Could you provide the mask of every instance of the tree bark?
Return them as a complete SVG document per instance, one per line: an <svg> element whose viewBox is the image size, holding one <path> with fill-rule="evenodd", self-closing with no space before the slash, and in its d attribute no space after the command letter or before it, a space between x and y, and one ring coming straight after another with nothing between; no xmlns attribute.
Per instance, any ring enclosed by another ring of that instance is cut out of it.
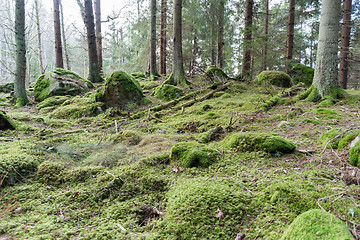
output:
<svg viewBox="0 0 360 240"><path fill-rule="evenodd" d="M65 32L65 27L63 11L63 6L61 0L59 0L60 8L61 25L61 29L63 44L65 59L65 60L67 67L68 70L71 70L70 61L68 51L66 39Z"/></svg>
<svg viewBox="0 0 360 240"><path fill-rule="evenodd" d="M214 0L210 0L210 9L211 27L211 39L210 43L211 53L211 60L210 58L211 65L216 65L216 33L217 35L216 28L216 18L217 14L216 13L216 9Z"/></svg>
<svg viewBox="0 0 360 240"><path fill-rule="evenodd" d="M100 72L102 72L103 66L103 54L102 39L101 20L101 1L99 0L94 0L95 10L95 19L96 25L95 23L96 39L97 51L99 68Z"/></svg>
<svg viewBox="0 0 360 240"><path fill-rule="evenodd" d="M268 36L269 18L269 0L265 0L265 16L264 33L264 44L262 54L263 58L262 61L262 69L263 71L267 70L267 54Z"/></svg>
<svg viewBox="0 0 360 240"><path fill-rule="evenodd" d="M156 60L157 59L156 54L156 10L156 0L150 0L150 37L150 74L154 77L158 75Z"/></svg>
<svg viewBox="0 0 360 240"><path fill-rule="evenodd" d="M313 86L317 89L321 97L322 97L330 93L330 87L339 87L338 78L338 52L339 24L340 16L341 0L323 0L322 3L321 15L320 24L317 54L314 78L313 82Z"/></svg>
<svg viewBox="0 0 360 240"><path fill-rule="evenodd" d="M348 77L348 62L347 58L349 51L350 38L351 26L351 20L352 4L352 0L344 0L343 3L343 19L341 35L341 42L340 59L339 80L340 86L344 89L348 88L347 87Z"/></svg>
<svg viewBox="0 0 360 240"><path fill-rule="evenodd" d="M254 4L253 0L246 0L245 19L244 39L243 50L243 59L242 70L242 74L245 79L250 80L251 78L251 47L252 35L252 31L251 26L252 28L253 8L253 4Z"/></svg>
<svg viewBox="0 0 360 240"><path fill-rule="evenodd" d="M16 106L23 106L29 102L27 97L25 88L26 68L26 51L25 28L25 5L24 0L15 0L15 32L16 54L16 69L14 85L14 92L16 100Z"/></svg>
<svg viewBox="0 0 360 240"><path fill-rule="evenodd" d="M56 62L56 68L64 68L63 61L62 43L61 38L61 28L60 17L59 0L53 0L54 14L54 24L55 42Z"/></svg>
<svg viewBox="0 0 360 240"><path fill-rule="evenodd" d="M224 64L223 52L224 44L224 18L225 6L225 2L224 0L220 0L219 2L218 17L218 29L217 48L217 65L219 68L223 68Z"/></svg>
<svg viewBox="0 0 360 240"><path fill-rule="evenodd" d="M286 56L285 71L288 72L290 71L290 67L291 61L293 58L293 47L294 35L295 15L295 0L289 0L289 4L288 23L287 41L286 44Z"/></svg>
<svg viewBox="0 0 360 240"><path fill-rule="evenodd" d="M38 45L38 50L39 62L41 74L44 74L45 72L44 66L43 63L43 53L42 49L41 32L40 22L39 13L39 4L38 0L35 0L35 9L36 27L37 31Z"/></svg>
<svg viewBox="0 0 360 240"><path fill-rule="evenodd" d="M162 74L166 75L166 60L167 52L166 54L167 36L167 0L161 0L161 28L160 35L161 33L160 46L160 74Z"/></svg>
<svg viewBox="0 0 360 240"><path fill-rule="evenodd" d="M85 16L86 23L87 37L88 46L89 68L89 75L88 79L92 82L96 83L102 81L99 68L97 52L96 40L94 18L92 4L92 0L85 0L84 2Z"/></svg>

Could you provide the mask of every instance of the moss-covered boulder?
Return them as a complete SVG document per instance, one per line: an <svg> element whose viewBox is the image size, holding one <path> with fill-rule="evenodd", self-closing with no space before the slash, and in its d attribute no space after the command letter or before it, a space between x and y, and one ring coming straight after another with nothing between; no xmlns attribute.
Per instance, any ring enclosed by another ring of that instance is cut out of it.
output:
<svg viewBox="0 0 360 240"><path fill-rule="evenodd" d="M7 116L5 112L0 110L0 130L15 130L17 125L16 124L9 116Z"/></svg>
<svg viewBox="0 0 360 240"><path fill-rule="evenodd" d="M155 96L160 99L163 100L168 101L179 98L179 97L183 95L183 91L182 89L172 85L166 84L165 84L156 88L155 92Z"/></svg>
<svg viewBox="0 0 360 240"><path fill-rule="evenodd" d="M179 162L185 167L207 167L219 159L220 154L217 150L199 143L193 142L181 142L175 144L172 148L170 157L171 161Z"/></svg>
<svg viewBox="0 0 360 240"><path fill-rule="evenodd" d="M317 209L313 209L301 214L293 221L289 227L284 233L281 240L304 240L323 239L352 240L354 238L348 229L346 223L336 218L333 214Z"/></svg>
<svg viewBox="0 0 360 240"><path fill-rule="evenodd" d="M53 96L57 96L70 95L74 96L84 92L93 87L93 84L89 81L81 77L75 73L70 71L59 68L57 68L51 71L50 71L45 74L41 75L37 80L34 87L34 96L37 101L42 101L49 97Z"/></svg>
<svg viewBox="0 0 360 240"><path fill-rule="evenodd" d="M314 75L314 69L308 66L298 63L294 65L294 66L291 70L291 76L293 79L293 83L295 84L300 83L304 83L304 84L309 87L313 84L312 83Z"/></svg>
<svg viewBox="0 0 360 240"><path fill-rule="evenodd" d="M7 84L0 85L0 92L6 93L10 93L14 91L14 83L5 83Z"/></svg>
<svg viewBox="0 0 360 240"><path fill-rule="evenodd" d="M168 239L235 239L238 232L238 227L245 221L246 210L249 205L249 197L244 194L244 191L238 191L230 186L224 178L222 181L216 181L213 179L200 178L198 179L189 179L177 182L171 190L167 194L167 198L166 211L164 215L164 224L165 222L164 236Z"/></svg>
<svg viewBox="0 0 360 240"><path fill-rule="evenodd" d="M228 77L221 68L216 67L215 65L211 65L208 69L206 69L203 75L206 78L214 79L216 80L220 80L227 79Z"/></svg>
<svg viewBox="0 0 360 240"><path fill-rule="evenodd" d="M132 76L123 71L118 70L112 73L106 80L103 88L99 90L96 94L96 100L104 103L107 108L114 107L119 108L125 110L131 109L134 105L138 105L142 103L144 99L144 95L142 91L141 87L138 81Z"/></svg>
<svg viewBox="0 0 360 240"><path fill-rule="evenodd" d="M291 80L290 76L286 73L281 71L262 71L255 80L258 83L264 85L274 85L280 87L291 87Z"/></svg>
<svg viewBox="0 0 360 240"><path fill-rule="evenodd" d="M222 141L222 145L228 148L235 149L240 152L244 152L263 151L271 153L291 153L297 148L294 144L278 136L272 136L274 135L259 133L246 132L242 133L236 133L229 136Z"/></svg>

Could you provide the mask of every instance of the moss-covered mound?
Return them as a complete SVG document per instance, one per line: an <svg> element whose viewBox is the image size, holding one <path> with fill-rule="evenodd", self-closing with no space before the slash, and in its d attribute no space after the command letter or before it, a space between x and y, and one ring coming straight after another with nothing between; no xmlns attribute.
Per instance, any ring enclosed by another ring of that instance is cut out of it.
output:
<svg viewBox="0 0 360 240"><path fill-rule="evenodd" d="M188 167L208 167L213 163L220 157L220 153L217 150L195 142L181 142L174 145L171 150L171 161L180 161L183 166Z"/></svg>
<svg viewBox="0 0 360 240"><path fill-rule="evenodd" d="M271 153L291 153L295 150L296 146L283 138L277 136L273 136L268 134L258 133L245 132L243 133L236 133L231 135L224 139L222 143L225 147L230 148L234 148L238 151L241 152L264 151Z"/></svg>
<svg viewBox="0 0 360 240"><path fill-rule="evenodd" d="M214 79L218 80L227 79L228 77L221 68L216 67L215 65L211 65L208 69L206 69L203 75L206 78Z"/></svg>
<svg viewBox="0 0 360 240"><path fill-rule="evenodd" d="M137 145L142 139L139 133L135 131L129 130L123 130L125 131L121 131L110 136L107 140L108 142L115 143L123 143L127 145Z"/></svg>
<svg viewBox="0 0 360 240"><path fill-rule="evenodd" d="M291 87L291 79L289 75L284 72L280 71L262 71L258 76L255 81L263 85L273 85L281 87Z"/></svg>
<svg viewBox="0 0 360 240"><path fill-rule="evenodd" d="M73 119L82 117L87 116L92 116L96 115L102 111L101 108L104 104L100 102L96 102L94 98L90 96L91 97L83 97L77 96L72 98L71 98L62 103L61 106L57 107L54 111L49 114L50 117L56 118L69 119Z"/></svg>
<svg viewBox="0 0 360 240"><path fill-rule="evenodd" d="M312 85L314 74L314 69L308 66L298 63L294 65L294 66L291 70L291 75L293 78L293 82L294 84L303 83L307 86L309 87Z"/></svg>
<svg viewBox="0 0 360 240"><path fill-rule="evenodd" d="M6 93L10 93L14 91L14 83L7 83L3 85L0 85L0 92Z"/></svg>
<svg viewBox="0 0 360 240"><path fill-rule="evenodd" d="M53 96L57 96L70 95L74 96L84 92L93 87L93 84L89 81L81 77L75 73L70 71L59 68L55 69L47 73L42 75L38 78L34 87L34 96L37 101L42 101L49 97Z"/></svg>
<svg viewBox="0 0 360 240"><path fill-rule="evenodd" d="M123 71L118 70L112 73L106 80L103 88L99 90L96 95L96 100L104 103L107 108L114 107L126 110L131 109L135 105L141 104L143 102L144 96L140 85L138 81L132 76Z"/></svg>
<svg viewBox="0 0 360 240"><path fill-rule="evenodd" d="M62 176L64 169L65 171L65 167L63 164L55 162L49 161L45 161L39 165L37 170L36 177L39 182L50 185L57 185L61 183L62 181Z"/></svg>
<svg viewBox="0 0 360 240"><path fill-rule="evenodd" d="M8 116L7 116L5 112L0 110L0 130L15 130L17 126L15 122Z"/></svg>
<svg viewBox="0 0 360 240"><path fill-rule="evenodd" d="M307 240L320 239L324 240L328 239L347 240L354 239L354 238L348 229L345 223L338 219L333 215L324 211L317 209L313 209L302 214L298 216L284 233L281 240Z"/></svg>
<svg viewBox="0 0 360 240"><path fill-rule="evenodd" d="M40 109L46 108L58 106L62 104L66 101L72 96L68 95L66 96L56 96L50 97L41 102L37 105L37 110L42 110Z"/></svg>
<svg viewBox="0 0 360 240"><path fill-rule="evenodd" d="M217 140L225 133L225 131L221 126L217 126L217 127L211 129L206 132L199 134L198 138L196 140L200 143L207 143L212 141Z"/></svg>
<svg viewBox="0 0 360 240"><path fill-rule="evenodd" d="M360 139L358 135L351 143L350 154L350 164L354 166L360 167Z"/></svg>
<svg viewBox="0 0 360 240"><path fill-rule="evenodd" d="M244 218L246 209L248 205L248 196L244 195L244 191L238 191L231 189L227 183L223 181L215 181L212 179L200 178L198 179L190 179L178 182L167 194L168 201L164 218L166 237L168 239L235 239L241 224L247 220Z"/></svg>
<svg viewBox="0 0 360 240"><path fill-rule="evenodd" d="M156 88L155 92L155 96L160 99L163 100L168 101L179 98L179 97L183 95L183 93L182 89L172 85L165 84Z"/></svg>
<svg viewBox="0 0 360 240"><path fill-rule="evenodd" d="M143 79L147 76L144 75L146 74L142 72L133 72L135 73L131 73L131 77L132 76L137 79Z"/></svg>

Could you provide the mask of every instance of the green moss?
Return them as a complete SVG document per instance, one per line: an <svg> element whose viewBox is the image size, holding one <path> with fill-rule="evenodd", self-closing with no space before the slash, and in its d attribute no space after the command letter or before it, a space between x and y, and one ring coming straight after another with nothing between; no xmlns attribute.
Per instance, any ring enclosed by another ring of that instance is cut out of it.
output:
<svg viewBox="0 0 360 240"><path fill-rule="evenodd" d="M165 84L160 86L155 89L155 96L160 99L163 100L168 101L179 98L180 97L184 94L183 93L182 89L179 88L172 85Z"/></svg>
<svg viewBox="0 0 360 240"><path fill-rule="evenodd" d="M326 239L330 239L349 240L354 238L348 229L347 225L339 219L337 219L334 215L319 209L314 209L306 212L300 215L293 221L289 227L284 233L281 240L299 240Z"/></svg>
<svg viewBox="0 0 360 240"><path fill-rule="evenodd" d="M312 84L313 79L314 75L314 69L305 65L301 64L302 63L298 63L294 65L294 66L291 70L291 75L295 76L293 78L293 80L294 84L303 83L307 86L310 87Z"/></svg>
<svg viewBox="0 0 360 240"><path fill-rule="evenodd" d="M296 146L295 145L280 137L267 134L246 132L244 133L236 133L229 136L223 140L222 145L228 148L234 148L238 151L241 152L264 151L271 153L291 153L295 150Z"/></svg>
<svg viewBox="0 0 360 240"><path fill-rule="evenodd" d="M216 79L215 80L219 79L224 80L222 79L227 79L228 77L221 68L216 67L215 65L211 65L208 69L206 69L203 75L203 77L212 79L212 80Z"/></svg>
<svg viewBox="0 0 360 240"><path fill-rule="evenodd" d="M50 79L45 77L46 75L47 74L43 74L37 79L34 88L34 96L38 101L42 101L48 97L50 93L50 91L49 87L51 83Z"/></svg>
<svg viewBox="0 0 360 240"><path fill-rule="evenodd" d="M278 71L262 71L258 76L255 81L258 83L265 85L273 85L281 87L291 87L291 79L289 75L284 72Z"/></svg>
<svg viewBox="0 0 360 240"><path fill-rule="evenodd" d="M167 206L164 220L165 226L163 239L234 239L242 222L246 222L246 211L249 202L247 197L243 191L239 191L232 189L226 181L215 181L212 179L201 178L197 179L189 179L178 182L167 194Z"/></svg>
<svg viewBox="0 0 360 240"><path fill-rule="evenodd" d="M219 159L220 154L217 150L198 143L192 142L180 142L182 143L177 143L172 147L170 159L176 162L180 161L185 167L208 167Z"/></svg>
<svg viewBox="0 0 360 240"><path fill-rule="evenodd" d="M39 165L36 174L36 179L40 182L49 185L57 185L61 183L62 181L62 176L65 169L65 166L62 164L57 162L45 161Z"/></svg>
<svg viewBox="0 0 360 240"><path fill-rule="evenodd" d="M207 115L208 118L211 119L216 119L222 117L218 114L213 112L208 112Z"/></svg>
<svg viewBox="0 0 360 240"><path fill-rule="evenodd" d="M50 97L41 102L37 105L37 110L48 107L52 107L60 105L70 98L70 96L52 96L54 97Z"/></svg>
<svg viewBox="0 0 360 240"><path fill-rule="evenodd" d="M216 127L211 129L206 132L199 135L197 139L198 142L201 143L207 143L212 141L217 140L221 137L221 135L225 133L224 129L220 126L218 126Z"/></svg>
<svg viewBox="0 0 360 240"><path fill-rule="evenodd" d="M119 143L121 142L127 145L136 145L142 140L141 136L138 132L131 130L123 130L125 131L121 131L118 133L112 134L107 140L108 142L115 143Z"/></svg>
<svg viewBox="0 0 360 240"><path fill-rule="evenodd" d="M5 112L0 110L0 118L4 120L2 120L3 122L3 126L0 127L4 128L1 130L7 130L5 129L13 130L18 129L18 124L16 124L16 122L8 116L7 116Z"/></svg>
<svg viewBox="0 0 360 240"><path fill-rule="evenodd" d="M330 140L330 144L328 144L328 148L330 148L337 149L341 138L339 137L335 139L335 137L339 135L341 132L339 128L333 128L335 129L331 129L322 135L320 137L317 141L323 148Z"/></svg>
<svg viewBox="0 0 360 240"><path fill-rule="evenodd" d="M24 106L28 103L29 103L29 101L26 96L25 98L23 97L17 97L16 99L16 103L14 107L14 108L18 108Z"/></svg>
<svg viewBox="0 0 360 240"><path fill-rule="evenodd" d="M175 79L173 73L171 73L163 83L162 85L166 85L165 84L177 86L178 85L185 87L186 89L190 89L189 84L190 84L189 80L188 82L186 78L183 74L183 76L179 76L178 79Z"/></svg>
<svg viewBox="0 0 360 240"><path fill-rule="evenodd" d="M338 144L338 150L341 151L347 146L359 135L359 131L351 131L347 133L341 138L341 139Z"/></svg>
<svg viewBox="0 0 360 240"><path fill-rule="evenodd" d="M130 74L137 79L141 79L145 78L145 73L141 72L135 72Z"/></svg>
<svg viewBox="0 0 360 240"><path fill-rule="evenodd" d="M62 172L62 179L66 182L71 182L75 183L84 182L89 179L95 178L100 174L104 172L105 168L102 166L81 166L73 168L73 169Z"/></svg>
<svg viewBox="0 0 360 240"><path fill-rule="evenodd" d="M105 82L105 86L109 86L110 87L112 86L123 85L125 90L128 92L134 91L138 91L142 93L142 90L139 82L132 76L123 71L119 70L117 71L115 71L107 78Z"/></svg>
<svg viewBox="0 0 360 240"><path fill-rule="evenodd" d="M360 167L360 141L357 139L353 141L356 141L350 149L350 164L357 167Z"/></svg>

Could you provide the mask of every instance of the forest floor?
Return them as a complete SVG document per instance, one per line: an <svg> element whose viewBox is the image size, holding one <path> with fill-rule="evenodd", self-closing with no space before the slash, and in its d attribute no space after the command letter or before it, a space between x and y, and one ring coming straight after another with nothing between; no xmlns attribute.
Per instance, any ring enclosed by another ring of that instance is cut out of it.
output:
<svg viewBox="0 0 360 240"><path fill-rule="evenodd" d="M349 176L358 177L358 169L349 164L349 147L345 146L342 150L330 148L345 132L359 129L359 117L360 91L347 91L348 95L330 107L296 99L297 94L305 90L300 88L297 93L284 94L284 89L237 82L226 82L229 86L206 99L200 97L214 90L207 88L213 83L193 78L193 87L184 94L198 93L159 111L151 111L146 109L166 103L154 98L153 91L163 80L155 81L140 80L143 90L152 103L135 109L130 113L113 110L109 110L96 116L85 113L71 118L73 111L83 111L84 106L73 105L71 110L61 118L56 118L51 114L62 106L53 106L39 111L36 104L16 109L9 103L3 103L1 108L20 125L19 131L0 131L0 175L9 172L0 191L0 239L243 239L279 239L297 216L311 209L322 209L347 222L349 229L358 238L360 219L360 186L353 181L349 186ZM296 145L296 152L289 154L277 152L272 154L262 151L242 152L224 146L224 139L239 132L265 133L282 137ZM215 150L221 155L208 167L196 167L188 168L170 157L172 147L178 142L195 142L208 131L220 126L224 130L206 140L205 146ZM336 132L335 137L318 139L330 130ZM280 94L282 98L270 105L266 103ZM193 100L193 105L182 105ZM87 98L92 94L86 94L81 98Z"/></svg>

